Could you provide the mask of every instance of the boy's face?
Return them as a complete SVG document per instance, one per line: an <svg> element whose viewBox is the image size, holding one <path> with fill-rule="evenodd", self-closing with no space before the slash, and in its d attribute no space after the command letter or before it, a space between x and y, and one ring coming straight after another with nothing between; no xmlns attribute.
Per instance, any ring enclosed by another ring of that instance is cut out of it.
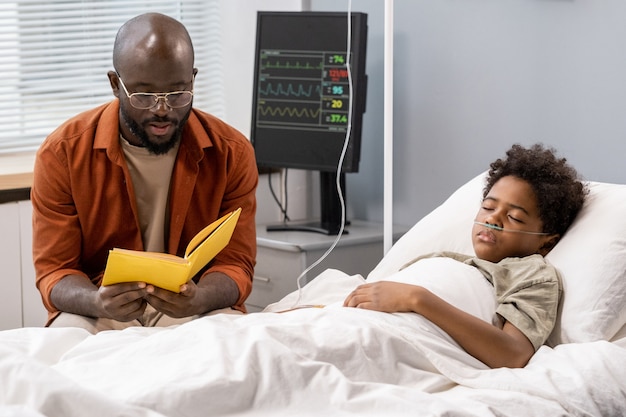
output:
<svg viewBox="0 0 626 417"><path fill-rule="evenodd" d="M472 240L474 249L478 258L494 262L498 262L507 257L522 257L537 254L546 255L558 238L558 235L542 235L514 232L520 231L541 233L543 224L540 218L535 195L529 183L514 176L505 176L495 183L483 201L475 220L479 222L499 227L505 230L495 230L482 225L474 224L472 231Z"/></svg>

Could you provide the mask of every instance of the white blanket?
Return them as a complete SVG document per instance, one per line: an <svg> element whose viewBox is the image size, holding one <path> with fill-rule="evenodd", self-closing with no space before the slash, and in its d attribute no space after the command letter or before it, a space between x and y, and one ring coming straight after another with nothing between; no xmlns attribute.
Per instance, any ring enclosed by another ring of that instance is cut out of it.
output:
<svg viewBox="0 0 626 417"><path fill-rule="evenodd" d="M268 312L245 315L216 315L171 328L136 328L90 335L79 329L22 329L0 332L0 416L142 416L375 415L482 416L519 415L521 408L526 416L610 416L626 414L626 344L601 342L542 347L525 369L490 369L463 351L436 326L416 314L390 314L340 307L344 297L363 278L329 270L304 289L300 302L326 303L326 308L305 308L283 313ZM269 309L289 308L298 295L294 293Z"/></svg>

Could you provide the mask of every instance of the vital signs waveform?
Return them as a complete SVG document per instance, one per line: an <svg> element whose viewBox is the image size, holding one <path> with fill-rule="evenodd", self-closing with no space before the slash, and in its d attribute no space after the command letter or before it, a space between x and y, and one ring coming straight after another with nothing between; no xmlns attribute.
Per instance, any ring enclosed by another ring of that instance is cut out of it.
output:
<svg viewBox="0 0 626 417"><path fill-rule="evenodd" d="M265 75L272 77L307 78L320 79L324 66L324 56L319 54L312 54L304 55L277 52L271 54L263 53L260 58L260 72Z"/></svg>
<svg viewBox="0 0 626 417"><path fill-rule="evenodd" d="M263 105L258 108L259 115L258 120L268 122L299 123L305 123L318 122L322 110L318 107L304 106L279 106Z"/></svg>
<svg viewBox="0 0 626 417"><path fill-rule="evenodd" d="M259 90L260 97L265 98L277 97L302 99L319 100L322 94L320 83L300 83L284 82L273 83L269 82L260 87Z"/></svg>
<svg viewBox="0 0 626 417"><path fill-rule="evenodd" d="M283 58L282 60L276 60L272 62L271 60L266 60L262 61L261 68L264 69L274 69L297 70L321 70L324 68L324 64L322 60L316 58L312 60L303 61L291 59L287 58L288 59Z"/></svg>

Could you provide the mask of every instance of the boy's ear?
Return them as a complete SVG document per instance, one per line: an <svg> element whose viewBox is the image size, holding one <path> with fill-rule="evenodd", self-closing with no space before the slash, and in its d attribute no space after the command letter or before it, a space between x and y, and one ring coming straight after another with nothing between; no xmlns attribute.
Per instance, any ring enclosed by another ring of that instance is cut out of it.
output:
<svg viewBox="0 0 626 417"><path fill-rule="evenodd" d="M546 256L556 245L560 239L560 235L556 234L552 235L550 235L546 237L546 239L543 244L539 249L538 253L542 255L542 256Z"/></svg>

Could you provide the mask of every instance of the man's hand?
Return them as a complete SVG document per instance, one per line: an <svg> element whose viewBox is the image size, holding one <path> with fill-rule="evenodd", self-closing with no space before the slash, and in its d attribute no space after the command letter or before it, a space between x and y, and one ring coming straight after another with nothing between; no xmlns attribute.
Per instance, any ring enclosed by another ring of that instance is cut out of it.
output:
<svg viewBox="0 0 626 417"><path fill-rule="evenodd" d="M187 283L180 286L180 293L176 293L151 285L147 285L145 298L156 310L174 318L181 318L200 314L204 313L203 298L197 285L192 280Z"/></svg>
<svg viewBox="0 0 626 417"><path fill-rule="evenodd" d="M126 322L134 320L142 316L147 304L145 297L147 290L147 285L142 282L134 282L132 283L124 283L106 286L101 286L98 290L98 302L104 313L103 316L122 322Z"/></svg>
<svg viewBox="0 0 626 417"><path fill-rule="evenodd" d="M101 318L109 318L124 322L131 321L141 316L147 304L144 298L146 293L146 284L142 282L124 283L99 288L86 277L77 275L67 275L53 287L51 294L51 301L58 310L88 317Z"/></svg>
<svg viewBox="0 0 626 417"><path fill-rule="evenodd" d="M151 285L147 285L145 299L151 305L157 310L171 317L178 318L186 317L203 314L213 310L233 306L237 301L239 297L239 291L236 283L226 275L222 273L215 272L206 275L201 278L197 284L192 280L180 286L180 293L171 292Z"/></svg>

